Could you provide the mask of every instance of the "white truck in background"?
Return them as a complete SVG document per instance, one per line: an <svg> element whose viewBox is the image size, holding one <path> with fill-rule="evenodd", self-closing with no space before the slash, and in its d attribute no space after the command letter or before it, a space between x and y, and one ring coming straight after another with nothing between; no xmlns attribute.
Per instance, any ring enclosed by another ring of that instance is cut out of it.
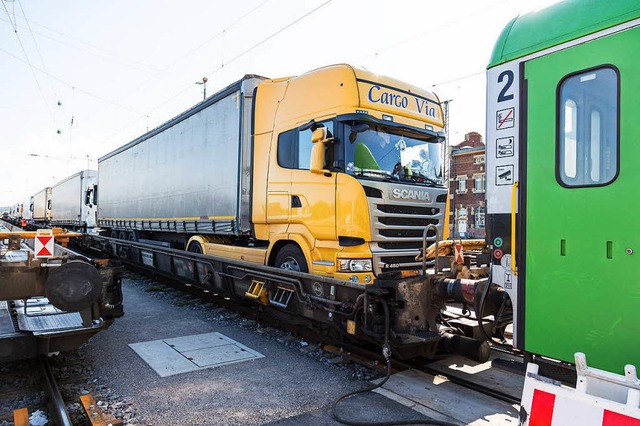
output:
<svg viewBox="0 0 640 426"><path fill-rule="evenodd" d="M75 229L93 228L96 224L98 171L94 170L83 170L73 175L54 185L51 190L51 214L50 225Z"/></svg>

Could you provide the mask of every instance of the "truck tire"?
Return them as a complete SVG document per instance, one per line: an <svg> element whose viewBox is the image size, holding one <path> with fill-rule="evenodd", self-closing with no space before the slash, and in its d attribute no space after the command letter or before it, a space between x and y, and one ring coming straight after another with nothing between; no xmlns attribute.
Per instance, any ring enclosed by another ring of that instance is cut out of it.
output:
<svg viewBox="0 0 640 426"><path fill-rule="evenodd" d="M204 252L200 243L196 241L192 241L189 245L187 249L188 252L192 252L201 254Z"/></svg>
<svg viewBox="0 0 640 426"><path fill-rule="evenodd" d="M282 269L308 273L309 271L308 266L305 258L301 250L296 245L288 244L283 247L278 253L275 260L275 266Z"/></svg>

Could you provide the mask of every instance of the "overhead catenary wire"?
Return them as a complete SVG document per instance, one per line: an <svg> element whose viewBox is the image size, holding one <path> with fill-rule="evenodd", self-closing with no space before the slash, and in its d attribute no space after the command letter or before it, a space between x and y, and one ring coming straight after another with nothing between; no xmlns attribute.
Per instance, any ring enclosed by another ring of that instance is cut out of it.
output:
<svg viewBox="0 0 640 426"><path fill-rule="evenodd" d="M467 19L476 18L478 14L486 12L509 1L510 0L501 0L486 7L479 10L475 10L470 13L460 16L455 17L445 22L443 22L436 26L428 26L426 30L418 34L412 35L394 43L388 45L374 52L360 58L359 60L365 60L374 57L377 59L380 55L386 52L408 43L421 39L426 36L435 32L450 28L453 26L459 25Z"/></svg>
<svg viewBox="0 0 640 426"><path fill-rule="evenodd" d="M228 65L236 61L255 49L278 35L322 8L334 0L327 0L321 4L273 33L264 39L245 50L228 61L225 64L218 67L206 75L207 78L224 68L225 65ZM123 131L141 120L146 118L148 115L169 103L192 88L191 85L178 92L171 97L151 109L145 114L144 114L120 128L106 139L106 141L114 137Z"/></svg>
<svg viewBox="0 0 640 426"><path fill-rule="evenodd" d="M188 57L192 55L214 40L220 37L223 37L226 32L272 0L265 0L238 18L220 31L201 43L196 47L188 51L152 76L152 79L147 79L144 83L137 86L134 90L130 91L124 99L128 98L148 85L153 79L158 77L163 74ZM223 63L223 58L221 58L221 63Z"/></svg>
<svg viewBox="0 0 640 426"><path fill-rule="evenodd" d="M38 44L34 35L34 33L31 27L28 19L27 19L25 11L20 0L15 0L19 5L21 10L29 32L33 41L35 47L41 63L43 69L48 75L48 70L46 64L42 55ZM58 96L56 92L55 87L51 84L51 89L56 99ZM14 14L14 22L15 20L15 12Z"/></svg>
<svg viewBox="0 0 640 426"><path fill-rule="evenodd" d="M90 54L115 63L126 65L133 69L150 74L160 71L160 70L150 65L128 57L123 56L115 52L92 44L32 20L27 20L26 16L16 15L16 17L24 20L27 24L36 26L56 35L62 38L57 38L39 31L33 30L33 33L39 36L73 49ZM26 27L19 25L16 20L15 24L18 29ZM78 45L71 44L63 39L67 39ZM10 22L2 18L0 18L1 21Z"/></svg>
<svg viewBox="0 0 640 426"><path fill-rule="evenodd" d="M34 66L31 62L25 48L19 35L16 27L11 20L11 16L7 8L4 0L2 2L5 11L9 20L12 25L13 29L21 49L25 57L27 63L30 68L32 74L41 97L55 127L56 121L54 115L46 98L43 91L34 69Z"/></svg>
<svg viewBox="0 0 640 426"><path fill-rule="evenodd" d="M136 114L144 114L140 111L126 106L121 104L116 101L110 100L81 88L77 87L70 83L62 79L35 66L31 65L32 70L41 72L49 77L73 90L96 99L113 105L127 110ZM4 53L19 61L23 63L28 64L25 60L22 59L10 52L0 47L0 52Z"/></svg>

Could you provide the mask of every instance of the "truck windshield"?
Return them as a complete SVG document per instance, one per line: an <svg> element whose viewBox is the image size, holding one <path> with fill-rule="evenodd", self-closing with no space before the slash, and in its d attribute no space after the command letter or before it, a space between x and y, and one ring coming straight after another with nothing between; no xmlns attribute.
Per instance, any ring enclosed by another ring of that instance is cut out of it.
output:
<svg viewBox="0 0 640 426"><path fill-rule="evenodd" d="M423 183L429 185L442 185L442 171L441 144L437 142L429 142L403 134L401 130L368 124L366 125L354 123L351 128L347 125L347 133L349 137L346 143L346 172L357 177L365 177L375 179L390 179L407 182Z"/></svg>

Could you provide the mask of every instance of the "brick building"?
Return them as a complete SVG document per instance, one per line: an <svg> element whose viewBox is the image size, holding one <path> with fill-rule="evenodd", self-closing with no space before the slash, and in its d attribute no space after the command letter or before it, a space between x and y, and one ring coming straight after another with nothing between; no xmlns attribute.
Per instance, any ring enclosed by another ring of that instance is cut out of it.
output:
<svg viewBox="0 0 640 426"><path fill-rule="evenodd" d="M486 180L485 145L482 140L482 135L476 132L470 132L465 135L465 140L459 144L451 147L449 171L450 171L449 187L451 198L450 235L454 237L471 238L484 238L485 232L486 198L485 199Z"/></svg>

